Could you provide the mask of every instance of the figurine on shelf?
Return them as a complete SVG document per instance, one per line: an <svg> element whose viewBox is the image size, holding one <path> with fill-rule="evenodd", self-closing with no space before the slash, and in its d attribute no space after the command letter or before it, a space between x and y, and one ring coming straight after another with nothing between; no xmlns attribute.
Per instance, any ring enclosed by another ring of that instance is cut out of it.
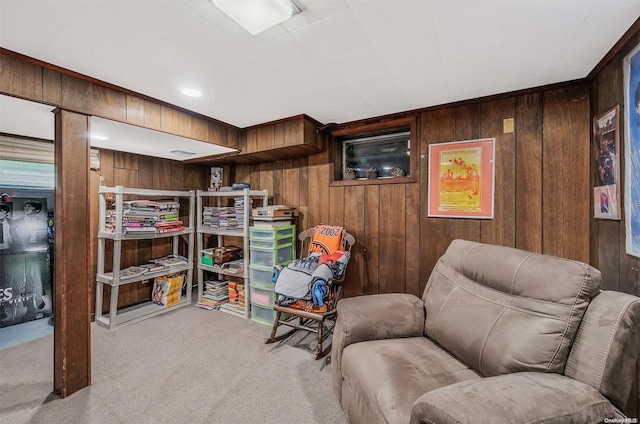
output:
<svg viewBox="0 0 640 424"><path fill-rule="evenodd" d="M373 167L370 167L366 172L366 178L369 179L376 179L377 177L377 169Z"/></svg>
<svg viewBox="0 0 640 424"><path fill-rule="evenodd" d="M395 178L396 177L401 177L405 176L405 171L400 168L396 167L393 167L390 171L391 176Z"/></svg>
<svg viewBox="0 0 640 424"><path fill-rule="evenodd" d="M344 180L355 180L356 178L356 174L354 169L349 167L346 167L344 171Z"/></svg>

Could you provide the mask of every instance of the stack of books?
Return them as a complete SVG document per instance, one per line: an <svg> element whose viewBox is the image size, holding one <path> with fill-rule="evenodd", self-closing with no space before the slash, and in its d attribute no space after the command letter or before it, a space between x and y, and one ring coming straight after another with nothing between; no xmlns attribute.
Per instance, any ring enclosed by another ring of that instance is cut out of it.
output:
<svg viewBox="0 0 640 424"><path fill-rule="evenodd" d="M244 308L245 304L245 295L244 284L230 281L228 283L228 300L229 304L239 306L237 307Z"/></svg>
<svg viewBox="0 0 640 424"><path fill-rule="evenodd" d="M236 215L234 207L203 207L202 222L202 227L214 230L235 230L237 227Z"/></svg>
<svg viewBox="0 0 640 424"><path fill-rule="evenodd" d="M179 210L180 204L176 201L164 201L136 200L132 201L123 202L123 225L125 233L141 232L150 233L163 233L181 231L185 229L183 222L179 220Z"/></svg>
<svg viewBox="0 0 640 424"><path fill-rule="evenodd" d="M245 197L234 197L234 206L236 221L236 229L240 231L244 231L244 209ZM250 197L249 200L251 206L253 201ZM250 219L251 221L251 216Z"/></svg>
<svg viewBox="0 0 640 424"><path fill-rule="evenodd" d="M204 289L205 289L201 298L195 305L196 306L204 309L211 310L217 309L222 304L227 302L229 298L228 286L229 282L225 280L212 280L204 282Z"/></svg>

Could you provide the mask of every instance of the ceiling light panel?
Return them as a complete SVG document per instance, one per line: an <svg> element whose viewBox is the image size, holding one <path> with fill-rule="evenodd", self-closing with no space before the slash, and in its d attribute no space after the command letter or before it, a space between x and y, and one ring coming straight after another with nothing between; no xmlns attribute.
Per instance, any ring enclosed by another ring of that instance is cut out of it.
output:
<svg viewBox="0 0 640 424"><path fill-rule="evenodd" d="M213 4L253 35L258 34L289 19L296 14L301 11L291 0L246 0L242 1L232 0L212 0Z"/></svg>

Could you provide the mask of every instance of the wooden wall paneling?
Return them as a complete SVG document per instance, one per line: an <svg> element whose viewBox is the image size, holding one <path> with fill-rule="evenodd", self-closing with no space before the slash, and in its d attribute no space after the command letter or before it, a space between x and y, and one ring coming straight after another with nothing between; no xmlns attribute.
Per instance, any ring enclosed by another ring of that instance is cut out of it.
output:
<svg viewBox="0 0 640 424"><path fill-rule="evenodd" d="M363 295L379 293L379 250L381 246L379 241L380 235L380 185L366 185L364 188L364 200L363 204L364 214L364 236L362 241L365 265L364 269L365 273L362 281L363 287Z"/></svg>
<svg viewBox="0 0 640 424"><path fill-rule="evenodd" d="M309 178L308 175L308 157L302 157L298 159L300 174L300 183L299 204L304 207L308 206L308 192L309 188L308 183Z"/></svg>
<svg viewBox="0 0 640 424"><path fill-rule="evenodd" d="M162 126L162 108L159 104L144 100L144 124L146 128L161 130Z"/></svg>
<svg viewBox="0 0 640 424"><path fill-rule="evenodd" d="M405 216L405 244L404 248L405 252L405 292L421 296L420 287L420 195L420 184L405 184L406 205Z"/></svg>
<svg viewBox="0 0 640 424"><path fill-rule="evenodd" d="M589 221L591 214L591 207L589 203L591 186L589 179L584 177L585 170L590 169L591 154L588 147L590 139L589 97L588 88L583 85L546 91L543 100L544 107L543 126L544 135L543 156L543 253L587 262L589 258Z"/></svg>
<svg viewBox="0 0 640 424"><path fill-rule="evenodd" d="M87 116L58 109L55 115L55 166L56 178L55 198L56 210L55 220L56 234L55 243L56 261L54 281L54 309L56 313L54 323L54 389L60 396L65 397L91 384L91 333L90 320L93 276L87 275L90 269L88 256L89 252L90 217L87 211L87 200L89 196L89 143L88 139L89 121Z"/></svg>
<svg viewBox="0 0 640 424"><path fill-rule="evenodd" d="M343 296L348 297L358 296L364 294L364 286L363 286L366 269L366 265L364 249L365 231L364 192L364 186L348 186L344 188L344 199L343 206L344 220L343 225L347 231L355 237L356 243L352 249L350 262L348 268L347 281L345 282Z"/></svg>
<svg viewBox="0 0 640 424"><path fill-rule="evenodd" d="M280 148L285 147L285 123L283 122L278 122L273 125L274 127L274 148Z"/></svg>
<svg viewBox="0 0 640 424"><path fill-rule="evenodd" d="M65 75L61 75L61 103L66 108L79 112L88 114L92 114L93 104L93 94L94 84L89 82Z"/></svg>
<svg viewBox="0 0 640 424"><path fill-rule="evenodd" d="M329 191L330 171L330 167L328 163L327 164L321 165L317 167L317 179L318 185L316 188L318 192L320 203L318 210L319 223L328 223L330 220Z"/></svg>
<svg viewBox="0 0 640 424"><path fill-rule="evenodd" d="M180 162L168 160L170 167L170 185L164 188L168 190L183 190L185 182L184 179L184 164Z"/></svg>
<svg viewBox="0 0 640 424"><path fill-rule="evenodd" d="M195 165L185 165L183 173L184 179L183 190L206 190L209 183L210 171L210 167ZM224 185L227 185L228 178L228 168L223 170Z"/></svg>
<svg viewBox="0 0 640 424"><path fill-rule="evenodd" d="M42 67L22 61L16 58L2 54L0 57L0 92L6 93L36 101L42 100L43 93L42 76Z"/></svg>
<svg viewBox="0 0 640 424"><path fill-rule="evenodd" d="M302 143L301 137L302 139L304 135L303 120L301 119L292 119L284 122L284 146L290 146Z"/></svg>
<svg viewBox="0 0 640 424"><path fill-rule="evenodd" d="M258 165L260 176L260 185L255 188L262 190L267 190L269 194L270 198L272 198L274 194L273 175L274 163L267 163Z"/></svg>
<svg viewBox="0 0 640 424"><path fill-rule="evenodd" d="M229 186L235 183L246 182L250 182L251 176L251 166L247 165L235 165L234 171L235 178L229 180L224 184Z"/></svg>
<svg viewBox="0 0 640 424"><path fill-rule="evenodd" d="M172 182L171 171L172 173L171 161L166 159L158 158L152 158L153 162L153 189L166 190L172 188Z"/></svg>
<svg viewBox="0 0 640 424"><path fill-rule="evenodd" d="M301 203L299 202L300 196L300 170L297 159L291 159L283 161L281 182L280 187L280 203L296 207ZM304 228L300 228L301 231Z"/></svg>
<svg viewBox="0 0 640 424"><path fill-rule="evenodd" d="M154 161L152 157L139 155L136 155L137 157L136 169L138 170L137 181L138 185L136 187L140 188L151 189L153 188L154 177L153 174L153 165Z"/></svg>
<svg viewBox="0 0 640 424"><path fill-rule="evenodd" d="M104 186L114 186L114 163L115 165L114 151L110 150L100 149L100 174L104 180ZM95 192L93 197L95 198L96 206L97 207L98 194Z"/></svg>
<svg viewBox="0 0 640 424"><path fill-rule="evenodd" d="M380 212L379 219L379 268L378 285L380 293L405 292L405 249L406 245L405 236L407 232L406 225L406 207L405 184L390 185L381 185L379 191L380 195L379 208Z"/></svg>
<svg viewBox="0 0 640 424"><path fill-rule="evenodd" d="M540 93L531 93L516 98L515 135L516 139L515 144L515 204L517 205L515 213L515 230L516 248L522 249L538 253L542 253L542 200L543 196L542 183L542 147L543 143L542 124L542 97Z"/></svg>
<svg viewBox="0 0 640 424"><path fill-rule="evenodd" d="M328 203L328 197L323 199L321 192L321 181L320 172L321 168L318 166L311 166L308 168L309 180L308 192L307 227L308 227L323 223L325 224L328 222L323 222L321 216L321 209L326 207Z"/></svg>
<svg viewBox="0 0 640 424"><path fill-rule="evenodd" d="M225 127L224 132L226 132L226 138L227 142L226 145L231 148L238 149L239 149L239 130L229 127Z"/></svg>
<svg viewBox="0 0 640 424"><path fill-rule="evenodd" d="M162 131L186 137L191 137L192 131L191 115L185 113L167 106L162 105L160 106L161 124L161 129Z"/></svg>
<svg viewBox="0 0 640 424"><path fill-rule="evenodd" d="M273 188L272 196L273 204L284 204L282 199L283 181L283 161L276 161L273 165Z"/></svg>
<svg viewBox="0 0 640 424"><path fill-rule="evenodd" d="M42 102L47 104L58 105L62 105L61 74L50 69L42 68ZM0 55L0 61L3 59Z"/></svg>
<svg viewBox="0 0 640 424"><path fill-rule="evenodd" d="M251 168L251 172L249 176L250 177L249 182L250 183L252 188L255 189L260 189L261 185L261 178L260 165L252 165Z"/></svg>
<svg viewBox="0 0 640 424"><path fill-rule="evenodd" d="M138 171L138 160L142 156L126 152L114 151L114 170L117 169L128 171ZM135 176L135 185L138 182L137 175L121 174L122 177L116 185L121 185L127 187L137 187L124 178Z"/></svg>
<svg viewBox="0 0 640 424"><path fill-rule="evenodd" d="M257 128L256 133L256 144L257 150L269 150L274 149L275 145L275 125L266 125Z"/></svg>
<svg viewBox="0 0 640 424"><path fill-rule="evenodd" d="M441 109L433 111L422 113L419 120L420 124L420 164L421 168L420 177L421 196L420 201L421 208L420 213L420 288L418 292L422 293L433 268L440 256L444 254L451 241L455 238L455 220L443 218L427 218L428 204L428 186L429 182L428 169L429 154L428 146L434 143L449 142L454 140L455 130L455 115L453 109Z"/></svg>
<svg viewBox="0 0 640 424"><path fill-rule="evenodd" d="M145 110L145 104L144 100L136 96L126 94L126 122L131 123L129 124L144 126Z"/></svg>
<svg viewBox="0 0 640 424"><path fill-rule="evenodd" d="M218 126L210 125L210 122L199 116L191 116L191 133L190 138L203 141L210 143L226 146L227 142L226 137L226 132L223 137L216 131L219 127Z"/></svg>
<svg viewBox="0 0 640 424"><path fill-rule="evenodd" d="M515 154L515 140L514 133L503 133L503 119L515 117L515 102L514 97L483 103L481 113L480 137L495 137L495 180L494 219L481 221L481 242L515 247L515 171L516 167Z"/></svg>
<svg viewBox="0 0 640 424"><path fill-rule="evenodd" d="M247 153L251 153L259 151L258 150L258 132L256 128L254 128L246 130L246 148L245 152Z"/></svg>
<svg viewBox="0 0 640 424"><path fill-rule="evenodd" d="M93 103L92 110L93 114L118 121L126 121L127 117L127 95L113 89L94 84L93 87Z"/></svg>
<svg viewBox="0 0 640 424"><path fill-rule="evenodd" d="M328 201L329 214L328 223L332 225L344 226L345 204L345 194L344 187L329 187L329 203Z"/></svg>

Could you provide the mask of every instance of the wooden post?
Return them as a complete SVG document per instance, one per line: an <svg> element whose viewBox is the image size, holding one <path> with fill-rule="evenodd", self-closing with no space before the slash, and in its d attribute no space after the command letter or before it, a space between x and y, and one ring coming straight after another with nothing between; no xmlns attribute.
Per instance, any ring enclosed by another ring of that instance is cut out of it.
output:
<svg viewBox="0 0 640 424"><path fill-rule="evenodd" d="M92 280L89 275L89 214L88 205L90 148L89 147L89 116L60 109L55 109L55 173L56 177L55 200L55 237L54 284L54 391L63 398L89 385L91 381L91 347L90 326Z"/></svg>

